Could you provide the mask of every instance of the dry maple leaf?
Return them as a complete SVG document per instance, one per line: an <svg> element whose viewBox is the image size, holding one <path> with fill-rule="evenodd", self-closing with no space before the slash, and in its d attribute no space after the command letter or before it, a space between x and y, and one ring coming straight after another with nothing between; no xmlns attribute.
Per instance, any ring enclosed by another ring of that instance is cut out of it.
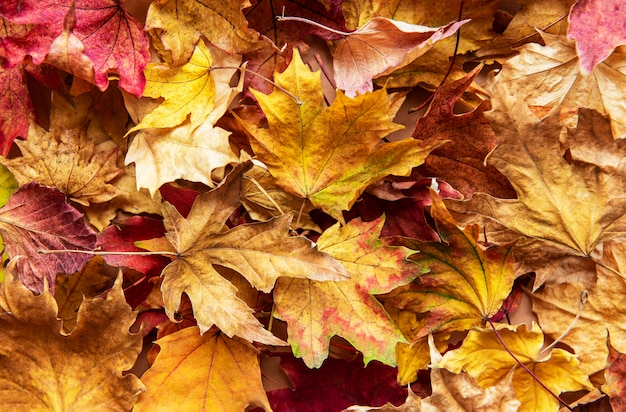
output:
<svg viewBox="0 0 626 412"><path fill-rule="evenodd" d="M177 258L163 270L162 294L167 314L173 321L184 291L189 297L194 307L194 314L201 332L205 332L214 324L229 336L237 335L246 339L271 344L282 344L283 341L273 336L252 314L253 310L236 296L237 288L223 277L212 265L220 265L233 270L244 276L253 287L268 293L279 276L299 277L321 280L336 280L348 277L345 269L329 255L315 250L308 239L289 236L289 227L292 215L287 215L262 223L240 225L228 231L223 231L226 220L239 205L242 175L250 164L239 165L216 189L199 196L185 219L169 202L164 204L163 213L167 239L176 252Z"/></svg>
<svg viewBox="0 0 626 412"><path fill-rule="evenodd" d="M144 388L137 376L122 373L132 367L141 350L141 336L129 334L129 329L135 320L135 315L125 301L120 275L106 299L85 299L78 312L78 324L69 336L62 332L61 321L57 319L57 305L50 293L35 296L17 281L5 280L0 293L0 307L3 313L0 319L0 337L3 343L3 355L0 359L0 388L3 408L14 410L69 410L127 411L134 405L136 395Z"/></svg>
<svg viewBox="0 0 626 412"><path fill-rule="evenodd" d="M55 278L58 273L72 274L82 269L89 258L89 254L62 252L69 249L94 250L96 238L95 232L84 223L82 214L67 203L64 195L58 190L35 183L30 183L17 190L0 210L0 230L6 249L11 259L10 266L17 269L21 281L30 289L36 292L44 292L46 281L52 294L55 290ZM51 254L40 254L41 249L55 250L60 252Z"/></svg>
<svg viewBox="0 0 626 412"><path fill-rule="evenodd" d="M32 181L56 188L78 203L88 207L91 203L104 203L121 193L111 182L124 171L117 166L117 148L106 150L97 150L93 141L86 136L87 130L80 128L68 130L61 130L56 133L49 133L33 122L30 126L28 140L16 142L23 156L7 159L0 159L11 171L17 180L22 185Z"/></svg>
<svg viewBox="0 0 626 412"><path fill-rule="evenodd" d="M609 241L604 244L604 253L597 267L597 283L590 289L579 283L546 284L543 289L530 295L533 303L533 309L544 332L554 338L560 336L570 324L574 323L572 329L560 340L575 350L583 370L590 375L605 368L608 351L606 344L607 334L610 333L612 344L620 351L626 351L626 332L623 326L626 321L626 312L622 304L622 297L626 292L626 251L623 243L616 241ZM585 303L581 306L581 292L588 296ZM573 322L580 310L580 318Z"/></svg>
<svg viewBox="0 0 626 412"><path fill-rule="evenodd" d="M569 22L568 37L575 39L581 66L583 73L590 73L598 63L610 56L614 49L618 46L626 44L626 22L624 18L626 7L621 0L588 0L575 2L568 16Z"/></svg>
<svg viewBox="0 0 626 412"><path fill-rule="evenodd" d="M34 109L26 83L26 75L24 66L20 65L10 69L0 68L0 84L3 85L0 91L0 155L6 156L9 152L13 142L17 137L26 137L29 129L29 119L34 113Z"/></svg>
<svg viewBox="0 0 626 412"><path fill-rule="evenodd" d="M188 61L198 41L203 37L215 46L231 54L239 54L259 48L259 34L248 28L248 23L244 17L242 10L250 6L249 0L241 0L225 2L220 0L163 0L150 3L146 20L146 30L152 31L154 36L160 39L162 46L157 46L158 50L165 51L162 56L175 66L179 66Z"/></svg>
<svg viewBox="0 0 626 412"><path fill-rule="evenodd" d="M504 347L492 329L476 329L470 331L460 348L447 352L435 367L444 368L454 373L465 371L484 388L492 387L500 383L514 369L512 381L516 396L521 403L519 412L546 411L559 411L559 402L542 387L526 370L522 369ZM576 356L561 349L553 349L547 357L541 359L539 353L544 341L542 331L534 321L531 330L525 325L516 326L498 325L498 331L510 351L544 384L557 395L563 392L581 390L593 388L587 375L581 371Z"/></svg>
<svg viewBox="0 0 626 412"><path fill-rule="evenodd" d="M414 167L422 163L430 151L440 144L426 145L413 139L390 143L380 144L382 137L402 127L390 121L390 100L385 89L360 95L353 99L348 98L340 90L330 108L325 105L319 73L311 71L302 61L298 52L294 49L294 58L284 73L276 74L275 79L278 86L269 96L258 92L253 92L268 120L269 128L257 128L255 124L245 123L251 138L251 145L257 157L264 163L279 185L287 191L299 197L309 199L314 206L320 208L338 220L343 221L342 210L348 210L368 185L389 174L408 175Z"/></svg>
<svg viewBox="0 0 626 412"><path fill-rule="evenodd" d="M146 387L146 392L141 395L133 410L137 412L158 410L172 410L241 411L250 406L262 407L266 411L272 411L262 385L257 349L249 343L239 338L229 338L219 331L210 331L202 335L197 327L188 327L159 339L155 343L161 347L154 363L143 376L142 380ZM195 383L204 382L200 385Z"/></svg>
<svg viewBox="0 0 626 412"><path fill-rule="evenodd" d="M332 43L332 51L335 80L337 88L344 90L346 95L350 97L373 90L372 78L383 76L403 67L422 55L438 41L454 34L463 25L469 21L452 22L444 26L435 28L411 24L382 17L375 17L355 31Z"/></svg>
<svg viewBox="0 0 626 412"><path fill-rule="evenodd" d="M607 336L607 343L608 351L607 366L604 373L605 382L602 386L602 391L610 397L610 401L613 411L620 411L626 409L626 388L625 384L626 364L626 356L611 345L610 336Z"/></svg>
<svg viewBox="0 0 626 412"><path fill-rule="evenodd" d="M349 280L334 282L322 282L306 279L283 279L278 281L274 293L274 315L287 322L289 339L294 355L302 358L308 367L319 367L328 355L330 338L336 334L349 341L355 348L363 353L365 364L374 359L389 365L395 365L395 343L406 341L382 306L372 295L385 293L412 280L419 272L419 268L410 264L406 259L411 253L408 249L389 246L378 238L384 222L383 218L367 223L355 219L342 227L337 224L323 232L317 243L319 250L328 253L341 262L351 276Z"/></svg>
<svg viewBox="0 0 626 412"><path fill-rule="evenodd" d="M471 220L467 214L482 216L533 240L543 242L548 249L539 253L557 253L588 258L603 241L622 236L626 230L626 197L623 186L626 145L622 140L613 140L609 132L608 121L594 111L580 109L578 128L568 135L569 150L581 158L568 162L563 156L564 150L558 141L561 129L558 111L539 121L521 100L512 98L501 85L494 90L493 101L494 109L487 115L497 135L498 145L489 155L487 162L493 165L508 178L518 195L518 199L499 199L483 194L475 194L470 201L462 203L447 202L449 208L462 212L466 215L454 215L466 223ZM537 287L545 280L540 260L533 269L539 272ZM515 254L526 266L530 265L523 256L524 249L518 246ZM607 157L598 165L586 162ZM585 148L599 151L595 154L586 152ZM599 141L593 143L586 142L595 139Z"/></svg>
<svg viewBox="0 0 626 412"><path fill-rule="evenodd" d="M401 243L418 251L411 259L430 269L430 271L420 276L410 286L384 301L388 304L402 309L426 314L426 320L413 339L417 340L424 337L431 331L441 333L468 330L475 326L482 326L485 320L496 314L511 291L515 277L512 247L495 247L483 248L477 242L480 230L477 225L469 226L463 230L459 229L440 198L432 191L433 202L430 215L436 220L438 231L443 243L434 242L428 243L407 240Z"/></svg>
<svg viewBox="0 0 626 412"><path fill-rule="evenodd" d="M539 32L547 45L543 46L534 43L523 46L518 55L503 62L502 69L496 78L497 83L505 84L510 94L528 105L551 108L557 106L564 110L582 107L589 108L610 116L612 133L616 139L626 136L626 108L622 103L626 98L625 89L626 79L626 57L623 50L619 49L600 63L588 74L582 72L576 51L574 41L566 37Z"/></svg>

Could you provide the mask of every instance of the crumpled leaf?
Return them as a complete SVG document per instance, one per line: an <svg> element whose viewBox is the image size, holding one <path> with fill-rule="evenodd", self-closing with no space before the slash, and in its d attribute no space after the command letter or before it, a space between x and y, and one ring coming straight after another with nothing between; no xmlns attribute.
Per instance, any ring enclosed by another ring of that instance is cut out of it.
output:
<svg viewBox="0 0 626 412"><path fill-rule="evenodd" d="M382 17L374 17L355 31L346 35L343 39L333 42L333 62L336 86L344 91L349 98L373 90L372 78L385 75L405 66L422 55L439 40L453 35L461 26L469 21L452 22L445 26L432 28L425 26L411 24Z"/></svg>
<svg viewBox="0 0 626 412"><path fill-rule="evenodd" d="M412 134L414 138L425 141L440 140L449 142L433 151L417 170L422 177L435 176L449 183L467 198L471 198L476 191L486 193L502 198L515 198L515 192L508 181L493 165L485 164L485 159L496 144L496 137L484 113L492 107L489 101L482 101L472 112L460 114L456 113L454 108L481 70L480 65L465 77L455 81L446 83L437 89L425 115L419 119Z"/></svg>
<svg viewBox="0 0 626 412"><path fill-rule="evenodd" d="M412 139L378 145L382 137L401 127L390 121L390 103L386 90L380 90L350 99L339 91L335 100L330 107L326 107L320 84L319 73L312 73L303 62L295 49L294 56L286 71L275 76L276 83L291 95L277 88L268 96L258 92L252 91L268 119L269 128L257 128L254 124L245 123L251 137L251 145L257 157L266 165L278 184L288 192L300 197L309 199L314 206L320 208L338 220L343 221L341 210L348 210L368 185L388 174L409 175L413 166L418 166L435 146L429 146Z"/></svg>
<svg viewBox="0 0 626 412"><path fill-rule="evenodd" d="M580 317L574 324L572 329L561 340L574 349L580 361L582 370L590 375L605 368L607 360L608 350L606 345L607 333L611 334L611 342L616 349L622 352L626 351L626 332L622 326L626 320L626 312L621 304L622 294L626 292L626 250L622 243L615 241L604 242L604 253L600 262L597 266L597 283L591 289L580 283L546 284L543 289L530 295L533 303L533 310L537 316L544 333L555 338L561 335L568 326L573 323L576 316L581 309L581 293L585 292L586 299Z"/></svg>
<svg viewBox="0 0 626 412"><path fill-rule="evenodd" d="M182 292L186 293L191 300L200 331L204 333L214 324L229 336L236 335L252 341L279 345L284 343L266 330L252 314L253 310L236 296L237 288L218 273L213 265L220 265L236 271L245 277L253 287L268 293L279 276L299 277L321 280L336 280L346 278L347 274L344 268L330 256L313 248L310 241L302 237L290 237L288 232L292 214L263 223L240 225L223 233L225 221L239 205L242 175L250 164L242 164L229 174L225 181L214 190L198 196L187 218L183 218L177 210L168 203L164 203L163 212L167 239L177 253L177 258L163 270L162 292L166 311L171 320L175 320L175 313L180 305Z"/></svg>
<svg viewBox="0 0 626 412"><path fill-rule="evenodd" d="M22 64L9 69L0 68L0 85L2 85L0 92L0 155L5 156L9 153L14 140L19 137L26 138L29 127L29 120L34 114L34 108L27 88L25 70Z"/></svg>
<svg viewBox="0 0 626 412"><path fill-rule="evenodd" d="M22 185L32 181L56 188L78 203L88 206L92 203L104 203L121 193L111 182L124 171L117 166L117 148L106 150L97 150L93 141L86 136L86 130L82 128L58 131L57 133L49 133L35 123L31 123L27 140L16 142L23 156L10 159L0 159L11 171L17 180Z"/></svg>
<svg viewBox="0 0 626 412"><path fill-rule="evenodd" d="M61 321L57 319L57 305L51 294L46 293L36 296L18 282L9 280L3 283L0 294L0 307L3 313L0 319L0 338L3 342L0 360L0 386L3 408L18 410L93 410L128 411L134 404L138 393L143 390L143 384L134 374L121 374L132 367L141 350L142 342L141 336L129 334L129 329L135 319L135 315L125 301L120 276L106 298L86 299L78 311L78 324L69 336L61 331Z"/></svg>
<svg viewBox="0 0 626 412"><path fill-rule="evenodd" d="M330 254L345 266L350 276L349 280L334 282L322 282L306 279L280 279L274 291L274 315L288 323L288 340L295 356L302 358L309 367L319 367L328 355L330 338L335 335L343 337L363 354L365 364L375 359L389 365L395 365L395 342L406 342L381 305L372 295L385 293L409 282L420 273L418 268L405 260L412 253L406 248L393 248L378 239L384 222L383 218L367 223L355 219L342 227L337 224L323 232L317 243L319 250Z"/></svg>
<svg viewBox="0 0 626 412"><path fill-rule="evenodd" d="M239 54L258 48L259 36L255 31L249 29L242 10L250 6L249 0L241 0L225 2L218 0L162 0L150 3L146 20L146 29L151 31L159 38L166 53L166 60L174 66L180 66L189 60L196 44L203 37L215 46L231 54Z"/></svg>
<svg viewBox="0 0 626 412"><path fill-rule="evenodd" d="M243 411L249 406L258 406L267 411L271 411L261 380L257 349L249 343L239 338L229 338L219 331L212 331L201 335L198 327L188 327L159 339L155 342L161 348L154 363L141 378L147 389L140 397L133 410L137 412L158 410L206 410Z"/></svg>
<svg viewBox="0 0 626 412"><path fill-rule="evenodd" d="M62 252L69 249L94 250L96 235L85 223L81 214L66 202L65 195L55 189L35 183L28 183L17 190L0 210L0 232L7 252L11 259L9 265L17 269L20 280L30 289L39 293L44 291L46 281L51 293L55 293L55 278L58 273L72 274L82 269L89 258L89 254ZM39 253L41 249L57 250L61 252L47 254Z"/></svg>
<svg viewBox="0 0 626 412"><path fill-rule="evenodd" d="M426 243L407 240L401 243L418 251L411 259L430 269L429 273L421 275L410 285L392 298L386 300L386 304L395 306L401 309L425 314L426 318L421 330L416 331L415 341L427 335L431 332L445 333L468 330L475 326L483 326L486 319L493 317L500 309L504 301L510 294L515 276L512 247L483 247L476 243L481 230L477 225L469 226L463 230L459 229L440 198L431 191L433 202L430 213L436 221L438 230L442 243L436 242Z"/></svg>
<svg viewBox="0 0 626 412"><path fill-rule="evenodd" d="M626 143L621 140L613 140L609 132L608 121L594 111L580 109L577 129L568 135L568 145L572 154L576 153L581 159L574 158L571 164L564 159L558 136L561 129L558 112L553 113L541 121L537 120L519 98L514 100L503 87L499 86L493 97L494 109L487 114L497 135L498 145L491 153L487 160L508 178L518 195L518 200L500 199L477 193L468 203L447 202L449 208L471 214L484 215L487 219L534 240L544 242L544 250L539 246L539 254L546 258L547 249L555 249L571 256L588 257L604 241L621 236L626 232L626 199L623 195L624 159L626 152ZM608 157L606 165L589 163L581 156ZM516 256L527 265L522 253L524 249L516 248ZM585 154L588 147L595 147L599 151L596 155ZM537 288L546 278L540 275L541 281L535 283ZM535 270L541 271L540 261Z"/></svg>
<svg viewBox="0 0 626 412"><path fill-rule="evenodd" d="M602 386L602 391L609 396L611 405L613 410L616 411L624 410L626 407L626 389L625 385L626 363L626 356L612 346L610 340L610 336L607 336L607 345L608 349L607 366L604 373L605 382Z"/></svg>
<svg viewBox="0 0 626 412"><path fill-rule="evenodd" d="M595 66L609 56L617 46L626 44L626 21L624 17L626 7L621 0L586 0L577 2L572 6L569 16L569 22L568 37L575 39L581 67L584 74L592 72Z"/></svg>
<svg viewBox="0 0 626 412"><path fill-rule="evenodd" d="M85 46L85 55L94 62L95 78L94 84L101 90L106 89L109 83L108 75L111 71L119 74L119 86L130 93L140 97L145 85L143 70L149 60L148 41L141 24L124 9L124 0L8 0L0 3L0 14L10 21L17 24L28 25L28 32L21 37L5 39L5 43L12 47L13 52L9 62L12 66L22 61L29 54L35 64L40 64L47 54L51 44L63 31L63 23L71 4L75 2L76 22L72 32Z"/></svg>
<svg viewBox="0 0 626 412"><path fill-rule="evenodd" d="M503 381L513 368L514 369L512 381L516 396L521 403L519 412L534 411L559 411L559 402L540 386L538 382L519 366L497 338L493 329L472 329L459 348L446 353L436 367L444 368L454 373L465 371L484 388L492 387ZM588 376L580 370L578 361L575 356L561 349L553 349L546 358L540 359L539 352L543 344L543 335L538 325L534 321L530 330L525 324L515 327L507 325L499 325L498 330L503 340L511 352L534 373L537 378L558 396L561 392L592 389Z"/></svg>
<svg viewBox="0 0 626 412"><path fill-rule="evenodd" d="M626 99L624 84L626 80L626 58L623 50L619 49L600 63L588 74L582 72L573 40L566 37L540 32L546 46L533 43L522 46L518 55L503 62L503 67L497 78L497 82L506 85L510 94L523 101L529 106L545 107L549 109L558 106L564 111L581 107L593 109L602 114L609 114L611 121L611 128L614 138L626 137L626 107L618 103ZM542 86L549 84L549 88Z"/></svg>

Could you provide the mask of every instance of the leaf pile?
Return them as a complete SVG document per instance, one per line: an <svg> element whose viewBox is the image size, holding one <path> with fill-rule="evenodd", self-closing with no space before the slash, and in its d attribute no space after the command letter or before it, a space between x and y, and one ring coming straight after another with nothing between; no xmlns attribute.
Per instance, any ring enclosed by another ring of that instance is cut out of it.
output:
<svg viewBox="0 0 626 412"><path fill-rule="evenodd" d="M264 1L7 0L0 3L0 238L2 246L0 300L0 404L18 410L290 410L549 411L624 408L626 257L626 23L623 2L594 0L442 1Z"/></svg>

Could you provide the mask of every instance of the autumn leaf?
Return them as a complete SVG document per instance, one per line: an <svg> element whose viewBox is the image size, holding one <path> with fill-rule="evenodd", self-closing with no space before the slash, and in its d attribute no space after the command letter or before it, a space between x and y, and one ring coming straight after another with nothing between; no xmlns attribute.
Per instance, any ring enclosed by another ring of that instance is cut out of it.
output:
<svg viewBox="0 0 626 412"><path fill-rule="evenodd" d="M620 352L611 345L609 336L607 336L608 357L607 358L607 367L604 374L605 382L602 386L602 391L610 397L610 402L613 409L615 411L623 410L626 406L626 388L624 387L625 361L624 354Z"/></svg>
<svg viewBox="0 0 626 412"><path fill-rule="evenodd" d="M56 274L61 273L71 274L80 270L89 259L89 254L62 252L69 249L93 250L96 238L95 233L85 223L80 213L66 202L63 194L55 189L35 183L30 183L19 188L0 210L0 232L7 252L11 259L10 266L17 269L20 280L30 289L36 292L43 292L47 281L50 292L54 294ZM61 251L53 254L40 254L41 249Z"/></svg>
<svg viewBox="0 0 626 412"><path fill-rule="evenodd" d="M166 236L176 252L177 258L164 269L162 289L165 307L169 317L174 320L183 292L189 296L194 307L194 314L201 332L205 332L214 324L229 336L237 335L249 340L281 345L282 341L263 328L252 314L252 309L236 296L237 288L219 274L213 265L220 265L236 271L245 277L253 287L268 293L279 276L307 278L321 280L336 280L348 277L345 269L330 256L313 248L310 241L302 237L290 237L288 232L292 214L263 223L241 225L223 233L224 223L239 205L242 174L250 165L245 163L234 170L222 184L215 189L197 198L187 218L183 218L177 210L168 203L164 204L163 211Z"/></svg>
<svg viewBox="0 0 626 412"><path fill-rule="evenodd" d="M422 55L439 40L453 35L467 20L450 23L445 26L432 28L393 20L382 17L374 17L355 31L346 35L343 39L333 42L333 61L336 87L345 91L346 96L351 97L373 90L372 78L385 75L405 66Z"/></svg>
<svg viewBox="0 0 626 412"><path fill-rule="evenodd" d="M261 382L257 349L249 343L239 338L229 338L219 331L211 331L202 335L197 327L189 327L157 340L160 350L155 362L142 377L147 390L140 397L133 410L137 412L159 409L164 410L208 410L241 411L252 405L260 407L267 411L271 410ZM202 385L189 385L201 381Z"/></svg>
<svg viewBox="0 0 626 412"><path fill-rule="evenodd" d="M516 396L521 403L519 411L559 411L559 402L546 391L528 372L521 368L500 342L492 329L475 329L470 331L460 348L447 352L435 367L444 368L454 373L465 371L484 388L492 387L502 382L512 369L514 369L512 381ZM580 369L578 361L575 356L561 349L553 349L546 358L540 358L539 352L543 344L543 335L537 324L533 323L530 329L525 325L514 327L507 325L500 325L497 330L510 351L547 387L558 395L563 392L580 390L593 388L588 378Z"/></svg>
<svg viewBox="0 0 626 412"><path fill-rule="evenodd" d="M34 108L29 94L27 90L25 68L20 65L10 69L0 68L0 82L3 86L0 90L0 132L0 155L5 156L9 153L11 147L14 140L19 137L26 138L29 127L29 118L34 115Z"/></svg>
<svg viewBox="0 0 626 412"><path fill-rule="evenodd" d="M447 333L468 330L476 326L483 326L485 321L496 314L511 291L515 277L512 247L483 247L476 242L480 232L479 226L469 226L463 230L459 229L441 200L431 192L432 201L431 214L436 221L438 230L442 243L435 242L431 243L408 241L401 243L418 251L411 259L430 269L429 273L421 275L408 287L386 300L386 304L395 306L401 309L425 314L427 319L420 330L416 331L415 341L428 335L429 332Z"/></svg>
<svg viewBox="0 0 626 412"><path fill-rule="evenodd" d="M134 405L137 394L143 390L143 385L134 374L121 374L131 368L141 350L141 336L128 333L135 319L135 315L125 301L119 276L114 286L105 299L98 298L85 300L78 311L78 324L69 336L62 332L61 321L57 319L57 305L51 294L46 293L36 296L17 281L8 280L3 283L0 295L0 304L3 314L0 320L0 334L3 344L3 355L0 359L0 385L3 406L18 410L93 410L96 405L100 410L126 411Z"/></svg>
<svg viewBox="0 0 626 412"><path fill-rule="evenodd" d="M383 218L365 223L355 219L342 228L338 224L324 231L317 243L319 250L331 255L345 266L350 276L350 280L335 282L322 282L306 279L279 279L274 292L274 315L288 323L289 342L295 355L302 358L308 367L319 367L328 355L330 338L335 335L343 337L362 353L366 364L372 360L377 360L389 365L395 365L395 343L406 341L384 310L382 306L372 295L385 293L409 282L420 272L405 259L412 253L405 248L393 248L378 239L384 222Z"/></svg>
<svg viewBox="0 0 626 412"><path fill-rule="evenodd" d="M248 28L248 23L244 17L242 10L250 6L250 2L246 0L227 2L216 0L203 1L193 0L163 0L150 3L146 20L146 30L152 31L160 40L162 44L162 50L166 52L166 61L171 62L173 66L180 66L189 60L196 44L202 43L202 37L215 46L231 54L240 54L258 48L259 34Z"/></svg>
<svg viewBox="0 0 626 412"><path fill-rule="evenodd" d="M624 53L619 49L600 63L589 73L582 73L573 39L541 32L540 33L546 45L542 46L534 43L523 46L518 55L503 62L503 67L496 81L507 86L510 94L525 102L529 106L548 107L546 108L560 107L562 111L581 107L592 109L610 116L612 133L616 139L626 136L626 126L624 122L626 115L626 109L619 103L625 99L623 84L626 80L626 67ZM549 88L541 86L550 84Z"/></svg>
<svg viewBox="0 0 626 412"><path fill-rule="evenodd" d="M626 11L622 2L618 0L601 1L593 0L579 1L574 4L569 14L569 22L568 37L576 40L577 51L580 58L580 64L584 74L592 72L595 66L609 56L617 46L626 44L625 20L623 16Z"/></svg>
<svg viewBox="0 0 626 412"><path fill-rule="evenodd" d="M491 153L487 160L508 178L518 195L518 200L500 199L477 193L470 201L463 204L447 203L451 209L471 214L484 215L487 219L536 241L540 241L538 254L548 258L556 253L565 253L571 256L587 257L604 241L621 236L626 228L624 216L626 204L623 194L623 168L620 153L624 153L624 142L612 140L608 121L593 111L580 109L577 129L567 136L571 152L578 153L577 147L596 147L600 152L593 158L609 157L615 160L605 166L588 163L583 159L569 163L564 159L559 137L561 128L558 111L539 122L521 100L513 100L500 85L493 97L494 110L487 114L497 135L498 145ZM545 281L540 262L533 267L540 273L536 288ZM524 260L523 249L518 247L515 255L530 268L529 262ZM583 143L596 138L597 143Z"/></svg>
<svg viewBox="0 0 626 412"><path fill-rule="evenodd" d="M63 23L71 4L76 4L76 24L71 32L84 44L86 56L94 62L95 77L94 84L101 90L106 89L109 83L108 77L111 72L119 74L119 87L139 97L145 85L143 70L149 60L148 41L141 24L125 10L123 0L65 0L61 1L51 0L42 1L34 0L11 0L0 3L0 14L13 23L30 26L29 31L21 37L8 39L9 44L14 44L13 50L15 54L12 59L21 59L30 54L35 64L41 63L46 55L52 43L63 31Z"/></svg>
<svg viewBox="0 0 626 412"><path fill-rule="evenodd" d="M19 183L23 185L33 181L56 188L78 203L88 206L92 203L102 203L110 200L121 192L110 182L124 171L117 166L117 148L106 150L97 150L93 141L86 136L86 131L82 128L60 131L54 135L46 131L35 123L31 123L27 140L16 142L23 156L0 160L9 168Z"/></svg>
<svg viewBox="0 0 626 412"><path fill-rule="evenodd" d="M418 166L435 146L424 145L412 139L379 145L381 137L401 128L390 121L390 102L385 90L380 90L350 99L340 91L330 107L325 105L318 73L311 72L294 49L294 57L286 71L275 76L278 87L269 96L258 92L252 91L268 119L269 128L257 128L254 124L246 123L255 155L264 163L279 185L288 192L311 201L314 205L342 222L341 210L348 210L368 185L389 174L408 175L413 167Z"/></svg>

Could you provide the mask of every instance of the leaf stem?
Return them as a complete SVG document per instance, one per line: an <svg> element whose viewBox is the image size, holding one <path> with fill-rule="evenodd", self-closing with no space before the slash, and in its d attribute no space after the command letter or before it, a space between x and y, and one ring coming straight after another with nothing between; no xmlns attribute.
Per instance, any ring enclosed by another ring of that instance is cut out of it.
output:
<svg viewBox="0 0 626 412"><path fill-rule="evenodd" d="M94 251L86 250L68 249L62 250L40 249L39 248L38 253L43 254L71 253L78 253L96 255L133 255L140 256L159 255L163 255L178 256L178 253L173 252L169 251L104 251L92 250Z"/></svg>
<svg viewBox="0 0 626 412"><path fill-rule="evenodd" d="M582 290L580 294L579 306L579 310L576 316L565 331L553 342L551 344L540 351L539 354L541 354L553 348L572 330L580 318L582 314L583 309L588 297L588 290Z"/></svg>
<svg viewBox="0 0 626 412"><path fill-rule="evenodd" d="M260 184L257 180L250 176L244 174L244 178L250 180L272 204L281 215L285 215L285 213L282 209L275 201Z"/></svg>
<svg viewBox="0 0 626 412"><path fill-rule="evenodd" d="M497 338L504 348L508 353L516 362L519 365L545 390L561 404L569 410L572 411L574 410L564 401L549 388L522 362L516 357L506 344L495 326L491 320L487 318L487 322L489 323Z"/></svg>
<svg viewBox="0 0 626 412"><path fill-rule="evenodd" d="M326 26L311 20L305 18L293 16L286 16L283 15L275 17L277 21L296 21L305 23L339 35L347 36L353 33L340 31Z"/></svg>

